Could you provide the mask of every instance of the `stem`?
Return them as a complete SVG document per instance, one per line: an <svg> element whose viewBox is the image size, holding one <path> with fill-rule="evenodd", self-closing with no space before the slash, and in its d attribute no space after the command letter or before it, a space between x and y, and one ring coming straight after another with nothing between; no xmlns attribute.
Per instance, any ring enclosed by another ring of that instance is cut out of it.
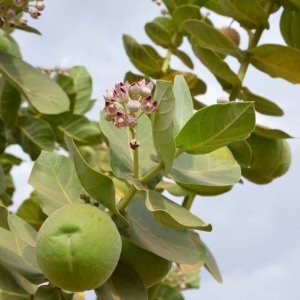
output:
<svg viewBox="0 0 300 300"><path fill-rule="evenodd" d="M148 296L148 300L155 300L156 298L157 293L160 285L160 283L159 283L155 285L149 288L148 288L147 292Z"/></svg>
<svg viewBox="0 0 300 300"><path fill-rule="evenodd" d="M133 184L132 184L126 193L118 203L117 205L117 209L121 212L125 209L130 202L133 197L137 191L137 190Z"/></svg>
<svg viewBox="0 0 300 300"><path fill-rule="evenodd" d="M261 26L258 27L253 35L249 40L249 45L248 43L247 51L250 50L258 45L260 39L265 28L262 24ZM241 82L242 83L243 83L247 70L250 64L250 55L248 54L247 53L245 58L241 64L239 69L237 75ZM241 88L237 89L235 89L231 92L230 99L232 101L234 101L237 97L239 93ZM272 8L274 4L273 2L267 2L265 9L268 16L270 15Z"/></svg>
<svg viewBox="0 0 300 300"><path fill-rule="evenodd" d="M162 66L162 72L165 73L167 72L168 68L171 58L172 53L171 49L168 49L167 53Z"/></svg>
<svg viewBox="0 0 300 300"><path fill-rule="evenodd" d="M131 200L134 196L137 191L137 190L133 184L132 184L129 189L120 201L118 202L117 207L117 208L120 212L124 210L130 202ZM163 170L164 166L162 162L160 162L160 163L147 173L143 176L139 178L140 183L144 184L145 183L146 183L153 177ZM177 157L185 151L181 149L177 149L176 153L175 154L175 158Z"/></svg>
<svg viewBox="0 0 300 300"><path fill-rule="evenodd" d="M134 173L134 178L138 179L139 177L139 154L138 147L134 149L132 149L133 153L133 161L134 167L133 165ZM131 135L133 140L137 140L136 137L136 130L134 129L130 129Z"/></svg>
<svg viewBox="0 0 300 300"><path fill-rule="evenodd" d="M183 201L182 206L189 210L190 210L196 195L194 194L187 194L189 195L185 196Z"/></svg>

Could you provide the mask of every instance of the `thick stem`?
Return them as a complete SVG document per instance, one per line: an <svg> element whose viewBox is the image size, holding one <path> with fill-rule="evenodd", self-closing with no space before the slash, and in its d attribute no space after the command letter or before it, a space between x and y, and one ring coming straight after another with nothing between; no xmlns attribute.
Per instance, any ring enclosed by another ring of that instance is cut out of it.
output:
<svg viewBox="0 0 300 300"><path fill-rule="evenodd" d="M168 68L171 58L172 53L171 49L168 49L167 53L162 66L162 72L165 73L167 72Z"/></svg>
<svg viewBox="0 0 300 300"><path fill-rule="evenodd" d="M185 196L183 201L182 206L189 210L190 210L196 195L194 194L190 194L186 196Z"/></svg>
<svg viewBox="0 0 300 300"><path fill-rule="evenodd" d="M132 146L133 156L133 161L134 167L133 165L134 173L134 178L138 179L139 177L139 157L138 144L137 147L136 148ZM132 138L132 141L136 141L138 143L138 141L136 135L136 130L134 129L130 129L131 134Z"/></svg>
<svg viewBox="0 0 300 300"><path fill-rule="evenodd" d="M156 298L157 293L160 285L160 283L159 283L155 285L149 288L148 288L147 292L148 296L148 300L155 300Z"/></svg>
<svg viewBox="0 0 300 300"><path fill-rule="evenodd" d="M260 26L256 29L254 33L249 39L249 43L246 51L250 50L258 45L260 39L265 28L262 24L261 26ZM241 82L242 83L243 83L246 73L250 64L250 56L246 55L244 60L242 62L238 71L237 75ZM231 92L230 99L232 101L234 101L237 97L240 91L240 87L239 89L235 89ZM268 16L270 15L272 8L274 4L273 2L267 2L265 9Z"/></svg>

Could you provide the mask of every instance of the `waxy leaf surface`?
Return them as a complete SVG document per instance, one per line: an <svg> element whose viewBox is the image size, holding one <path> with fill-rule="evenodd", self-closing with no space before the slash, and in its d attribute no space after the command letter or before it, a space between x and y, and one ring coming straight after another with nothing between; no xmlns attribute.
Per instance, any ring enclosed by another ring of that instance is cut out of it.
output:
<svg viewBox="0 0 300 300"><path fill-rule="evenodd" d="M176 138L176 145L184 151L191 154L204 154L225 146L231 142L245 139L253 131L255 124L255 113L253 103L249 102L231 102L226 104L217 104L206 107L196 112L190 120L184 126Z"/></svg>

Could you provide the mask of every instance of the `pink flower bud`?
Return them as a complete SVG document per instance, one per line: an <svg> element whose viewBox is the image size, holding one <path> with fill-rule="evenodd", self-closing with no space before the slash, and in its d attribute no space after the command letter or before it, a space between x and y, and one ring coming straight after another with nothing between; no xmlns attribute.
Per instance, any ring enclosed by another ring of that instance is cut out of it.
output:
<svg viewBox="0 0 300 300"><path fill-rule="evenodd" d="M13 4L17 7L20 7L24 5L25 1L23 0L13 0Z"/></svg>
<svg viewBox="0 0 300 300"><path fill-rule="evenodd" d="M127 104L127 107L130 112L133 113L137 112L140 108L141 107L141 103L139 101L135 100L129 100Z"/></svg>
<svg viewBox="0 0 300 300"><path fill-rule="evenodd" d="M29 12L30 16L34 19L37 19L41 14L36 8L32 8L32 10L31 8Z"/></svg>
<svg viewBox="0 0 300 300"><path fill-rule="evenodd" d="M229 97L223 96L222 96L217 99L217 103L221 104L221 103L225 104L223 103L227 103L231 101L227 98Z"/></svg>
<svg viewBox="0 0 300 300"><path fill-rule="evenodd" d="M40 11L44 10L45 6L44 1L39 0L39 1L36 2L35 8L39 11Z"/></svg>

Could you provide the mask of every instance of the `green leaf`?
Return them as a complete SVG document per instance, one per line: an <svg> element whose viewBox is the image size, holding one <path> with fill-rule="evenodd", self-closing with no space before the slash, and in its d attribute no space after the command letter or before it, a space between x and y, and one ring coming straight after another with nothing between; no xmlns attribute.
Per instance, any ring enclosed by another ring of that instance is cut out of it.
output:
<svg viewBox="0 0 300 300"><path fill-rule="evenodd" d="M83 116L78 115L66 114L64 121L58 125L56 131L60 141L63 142L63 136L65 132L69 134L78 144L88 145L101 144L101 137L99 125L95 122L91 121L87 118Z"/></svg>
<svg viewBox="0 0 300 300"><path fill-rule="evenodd" d="M154 43L165 48L168 48L171 44L171 36L168 31L167 31L159 24L155 22L150 22L145 24L145 30L147 34L151 39Z"/></svg>
<svg viewBox="0 0 300 300"><path fill-rule="evenodd" d="M146 208L143 197L139 196L135 196L132 200L127 208L128 220L130 224L128 231L131 240L141 247L158 255L170 261L181 263L194 263L198 258L198 252L189 236L189 232L186 230L180 230L172 228L168 228L158 223L153 214Z"/></svg>
<svg viewBox="0 0 300 300"><path fill-rule="evenodd" d="M242 175L249 180L255 183L260 184L264 184L268 183L277 178L281 176L287 172L290 166L291 162L291 151L289 145L285 139L275 138L269 138L259 135L254 132L247 140L251 148L253 158L249 167L242 167Z"/></svg>
<svg viewBox="0 0 300 300"><path fill-rule="evenodd" d="M30 65L11 55L0 51L0 71L3 75L18 91L24 95L33 106L36 109L41 113L52 114L57 114L69 110L69 100L67 96L61 88L55 82L45 75L42 74Z"/></svg>
<svg viewBox="0 0 300 300"><path fill-rule="evenodd" d="M54 146L55 140L53 131L49 124L44 120L29 116L22 116L18 118L17 129L15 132L15 136L17 141L21 146L26 153L28 153L33 160L37 158L41 150L54 151Z"/></svg>
<svg viewBox="0 0 300 300"><path fill-rule="evenodd" d="M188 190L201 195L214 195L226 192L231 189L232 185L233 185L240 181L241 173L240 167L228 149L224 147L204 155L192 155L184 153L177 157L174 163L173 168L170 173L171 176L176 183Z"/></svg>
<svg viewBox="0 0 300 300"><path fill-rule="evenodd" d="M155 217L162 225L173 228L182 229L196 229L206 231L212 231L212 225L204 223L201 219L191 213L190 211L183 207L170 200L161 194L156 192L152 190L148 190L148 196L146 199L146 205L147 209L153 213Z"/></svg>
<svg viewBox="0 0 300 300"><path fill-rule="evenodd" d="M183 30L184 22L190 19L201 19L201 16L200 11L198 6L194 5L183 5L174 9L174 10L172 13L172 19L175 25L179 30Z"/></svg>
<svg viewBox="0 0 300 300"><path fill-rule="evenodd" d="M169 272L173 262L168 261L161 257L153 253L139 247L129 239L122 236L122 245L121 260L130 265L137 273L141 278L146 288L152 287L160 282Z"/></svg>
<svg viewBox="0 0 300 300"><path fill-rule="evenodd" d="M159 80L156 84L156 88L153 97L158 103L158 107L151 116L152 127L153 133L153 140L156 151L160 161L164 166L164 173L168 174L171 169L174 160L175 152L175 143L173 131L174 126L173 122L175 107L175 101L172 89L172 86L170 82L161 81Z"/></svg>
<svg viewBox="0 0 300 300"><path fill-rule="evenodd" d="M41 208L48 215L65 205L74 203L79 200L79 196L84 191L77 176L75 168L72 160L64 156L54 153L42 151L41 154L34 164L29 180L29 184L35 188L39 196Z"/></svg>
<svg viewBox="0 0 300 300"><path fill-rule="evenodd" d="M148 299L146 290L143 283L141 279L135 271L129 266L121 261L120 260L111 277L105 283L95 290L97 296L99 300L131 300L133 299L146 300Z"/></svg>
<svg viewBox="0 0 300 300"><path fill-rule="evenodd" d="M276 129L272 129L261 125L256 125L254 132L259 135L267 138L274 139L284 139L291 138L293 137L281 130Z"/></svg>
<svg viewBox="0 0 300 300"><path fill-rule="evenodd" d="M244 87L241 91L242 97L245 101L253 101L255 104L255 110L261 113L266 115L277 116L282 116L284 113L282 109L279 106L273 102L261 96L254 94Z"/></svg>
<svg viewBox="0 0 300 300"><path fill-rule="evenodd" d="M225 146L231 142L245 139L253 131L255 124L255 113L253 104L250 102L232 102L225 104L217 104L206 107L198 111L194 115L184 126L176 138L176 145L184 151L191 154L204 154Z"/></svg>
<svg viewBox="0 0 300 300"><path fill-rule="evenodd" d="M20 285L17 279L15 279L11 273L5 268L1 265L0 266L0 293L1 299L6 300L30 300L30 296L28 292L23 288Z"/></svg>
<svg viewBox="0 0 300 300"><path fill-rule="evenodd" d="M193 115L193 101L186 81L182 75L179 75L175 76L173 88L173 92L175 99L175 104L174 127L174 136L175 136L179 133L181 129L185 124Z"/></svg>
<svg viewBox="0 0 300 300"><path fill-rule="evenodd" d="M35 248L28 245L13 234L9 231L2 228L0 228L0 247L1 265L2 265L17 272L33 283L38 284L44 282L45 278L39 269L38 264L36 259Z"/></svg>
<svg viewBox="0 0 300 300"><path fill-rule="evenodd" d="M218 2L224 13L228 16L239 22L243 26L250 29L257 28L260 26L265 26L263 27L268 28L268 17L262 6L257 1L249 0L242 0L244 1L236 0L223 0Z"/></svg>
<svg viewBox="0 0 300 300"><path fill-rule="evenodd" d="M219 55L218 55L214 52L208 49L194 45L193 50L195 54L206 67L215 75L218 80L221 79L227 83L230 87L235 86L239 87L241 86L241 82L237 75L231 70L227 63L222 60ZM228 86L227 89L229 89Z"/></svg>
<svg viewBox="0 0 300 300"><path fill-rule="evenodd" d="M219 268L215 259L211 251L210 250L203 241L199 238L199 242L200 246L203 246L206 250L205 261L204 266L209 272L217 282L222 283L223 281L222 276L220 272Z"/></svg>
<svg viewBox="0 0 300 300"><path fill-rule="evenodd" d="M12 213L8 215L8 220L10 231L21 240L27 244L33 247L35 247L35 243L37 234L36 230L30 225L20 218L20 217L13 213Z"/></svg>
<svg viewBox="0 0 300 300"><path fill-rule="evenodd" d="M1 96L0 97L0 110L2 119L7 127L9 128L13 127L16 123L17 121L18 111L21 104L21 100L20 93L7 81L3 78L1 78L0 85Z"/></svg>
<svg viewBox="0 0 300 300"><path fill-rule="evenodd" d="M149 52L149 49L145 48L146 47L140 44L132 37L128 35L123 35L123 43L127 54L130 60L137 69L149 76L154 78L158 78L162 73L161 69L161 65L160 65L155 57L153 57L153 54Z"/></svg>
<svg viewBox="0 0 300 300"><path fill-rule="evenodd" d="M184 23L184 27L186 31L194 37L196 41L199 46L222 54L228 54L240 58L242 55L240 51L236 45L228 38L218 30L212 26L208 24L203 21L195 20L189 20Z"/></svg>
<svg viewBox="0 0 300 300"><path fill-rule="evenodd" d="M195 68L194 67L193 61L191 59L186 53L178 49L174 49L173 51L173 55L177 56L181 61L183 63L188 67L191 69Z"/></svg>
<svg viewBox="0 0 300 300"><path fill-rule="evenodd" d="M74 142L71 137L67 134L65 134L65 141L68 147L70 153L74 161L75 166L78 177L82 185L87 192L97 201L103 205L108 208L122 218L116 207L115 200L115 190L114 183L111 178L97 171L90 167L82 157L77 148Z"/></svg>
<svg viewBox="0 0 300 300"><path fill-rule="evenodd" d="M47 216L41 209L38 198L37 194L34 192L30 195L30 198L22 202L17 211L17 215L37 230L40 228Z"/></svg>
<svg viewBox="0 0 300 300"><path fill-rule="evenodd" d="M300 83L300 75L298 66L300 65L300 50L286 46L274 44L265 44L254 48L249 51L250 55L250 63L255 67L261 71L266 73L272 77L280 77L290 82L295 84Z"/></svg>
<svg viewBox="0 0 300 300"><path fill-rule="evenodd" d="M9 230L8 217L8 211L6 207L1 205L0 206L0 227L5 229L8 230Z"/></svg>
<svg viewBox="0 0 300 300"><path fill-rule="evenodd" d="M133 152L129 145L130 141L132 138L128 128L122 129L116 128L112 123L105 120L103 112L100 119L100 127L102 132L106 137L109 142L110 148L110 160L112 169L115 176L120 178L127 179L127 177L133 175ZM138 120L137 133L137 138L140 142L139 151L139 155L140 175L142 176L158 164L151 159L155 153L153 143L151 123L149 119L145 114Z"/></svg>
<svg viewBox="0 0 300 300"><path fill-rule="evenodd" d="M73 79L74 89L76 95L73 112L75 114L81 114L85 113L90 106L92 91L92 79L89 73L85 67L83 66L75 66L69 69L68 70L68 75Z"/></svg>

